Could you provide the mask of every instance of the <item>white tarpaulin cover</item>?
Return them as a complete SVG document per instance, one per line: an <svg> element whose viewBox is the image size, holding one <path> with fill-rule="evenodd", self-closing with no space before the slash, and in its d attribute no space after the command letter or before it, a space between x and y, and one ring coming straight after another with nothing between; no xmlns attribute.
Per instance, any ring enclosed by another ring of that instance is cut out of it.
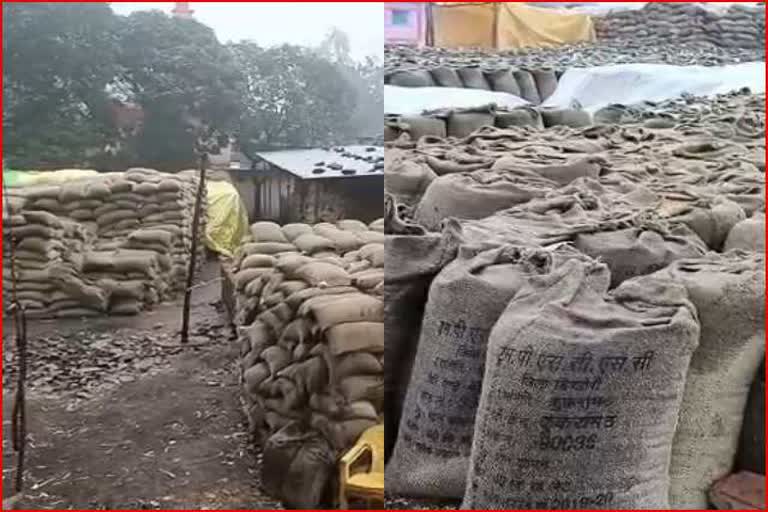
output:
<svg viewBox="0 0 768 512"><path fill-rule="evenodd" d="M754 93L765 93L765 62L754 62L715 67L693 66L680 66L657 64L630 64L603 66L590 68L571 68L565 72L558 83L556 91L545 101L544 106L567 108L578 102L585 110L594 111L610 104L620 104L631 105L646 101L660 101L677 97L684 93L703 96L708 96L725 93L747 87Z"/></svg>
<svg viewBox="0 0 768 512"><path fill-rule="evenodd" d="M479 107L493 103L500 107L513 108L530 104L526 100L509 93L476 89L440 87L404 87L389 85L384 85L385 114L419 115L428 110L436 110L446 108L470 108Z"/></svg>

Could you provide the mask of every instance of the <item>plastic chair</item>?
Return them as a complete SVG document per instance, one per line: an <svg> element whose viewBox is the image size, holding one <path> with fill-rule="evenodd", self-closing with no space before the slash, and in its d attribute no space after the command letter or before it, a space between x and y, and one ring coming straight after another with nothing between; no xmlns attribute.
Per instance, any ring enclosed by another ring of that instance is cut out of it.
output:
<svg viewBox="0 0 768 512"><path fill-rule="evenodd" d="M355 498L363 500L369 508L374 503L384 505L384 424L379 424L368 429L361 435L357 443L341 458L339 480L339 509L348 509L348 499ZM351 474L352 466L366 454L370 454L371 461L367 471Z"/></svg>

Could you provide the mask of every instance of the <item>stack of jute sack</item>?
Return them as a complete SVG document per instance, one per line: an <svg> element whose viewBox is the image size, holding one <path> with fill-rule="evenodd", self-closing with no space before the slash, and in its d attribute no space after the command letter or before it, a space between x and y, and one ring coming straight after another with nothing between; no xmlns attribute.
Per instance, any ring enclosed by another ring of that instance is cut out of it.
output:
<svg viewBox="0 0 768 512"><path fill-rule="evenodd" d="M620 123L610 119L585 129L483 128L463 138L447 140L430 137L391 144L386 153L386 263L385 276L387 489L392 495L463 500L463 508L706 509L708 489L733 469L740 440L755 438L754 430L741 434L745 414L745 429L754 429L754 412L746 403L765 351L764 97L740 93L698 102L689 97L672 112L638 110Z"/></svg>
<svg viewBox="0 0 768 512"><path fill-rule="evenodd" d="M517 124L503 128L485 126L461 138L420 137L416 141L404 135L389 144L385 158L385 189L402 203L411 206L415 220L434 231L443 218L453 216L466 219L480 219L506 207L544 197L575 180L587 180L607 193L622 195L632 192L637 197L649 190L664 201L667 210L693 208L722 197L735 202L750 216L764 206L765 126L764 96L740 92L707 99L689 98L685 101L672 101L645 109L613 105L595 113L597 125L580 128L559 127L543 130L530 124L533 117L521 112Z"/></svg>
<svg viewBox="0 0 768 512"><path fill-rule="evenodd" d="M269 444L282 437L306 436L311 432L322 437L326 452L333 459L354 443L363 431L379 422L383 407L384 327L382 291L384 275L383 220L367 224L353 220L342 220L335 223L277 225L270 222L257 222L251 226L251 237L237 250L230 267L235 295L235 319L241 345L242 400L252 431ZM275 469L270 450L265 450L265 466ZM286 497L281 491L272 489L275 494ZM300 490L296 480L292 492Z"/></svg>
<svg viewBox="0 0 768 512"><path fill-rule="evenodd" d="M437 67L429 69L415 68L395 70L385 74L385 84L406 87L440 87L465 88L504 92L518 96L535 105L540 104L552 94L557 86L557 82L563 71L545 67L535 69L519 68L512 68L484 69L478 66L465 66L456 68L448 67Z"/></svg>
<svg viewBox="0 0 768 512"><path fill-rule="evenodd" d="M763 45L765 37L765 6L743 5L734 4L721 12L696 3L653 2L648 4L641 9L610 13L605 16L596 18L596 33L599 40L624 39L642 40L650 45L681 42L687 43L702 42L717 46L731 48L756 48Z"/></svg>
<svg viewBox="0 0 768 512"><path fill-rule="evenodd" d="M758 43L744 48L714 46L706 42L695 40L691 42L676 41L674 46L657 42L653 44L639 38L621 39L599 39L597 42L563 46L501 50L477 48L452 49L428 46L419 47L400 45L385 45L385 74L391 76L397 71L418 69L431 71L440 68L456 69L474 67L487 71L511 69L540 69L553 68L559 72L572 68L641 63L656 64L714 66L747 62L761 61L765 59L765 48ZM760 11L757 21L759 34L764 32L764 11ZM599 32L602 18L596 18Z"/></svg>
<svg viewBox="0 0 768 512"><path fill-rule="evenodd" d="M150 170L134 169L121 173L110 173L61 185L39 186L13 189L10 199L12 217L4 225L4 293L7 297L12 285L10 277L10 244L15 240L17 261L19 297L30 316L49 317L85 316L105 313L133 314L166 298L183 287L191 246L191 221L197 184L197 177L167 174ZM206 212L202 211L199 236L204 233Z"/></svg>

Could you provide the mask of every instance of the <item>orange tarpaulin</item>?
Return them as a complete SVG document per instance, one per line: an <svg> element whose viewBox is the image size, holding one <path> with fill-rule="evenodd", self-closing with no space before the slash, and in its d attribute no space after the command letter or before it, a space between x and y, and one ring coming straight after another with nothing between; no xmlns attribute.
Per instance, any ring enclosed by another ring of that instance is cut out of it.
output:
<svg viewBox="0 0 768 512"><path fill-rule="evenodd" d="M564 12L559 10L539 8L515 2L471 3L470 4L440 3L433 5L434 34L435 46L451 48L474 47L503 49L533 47L549 47L575 43L595 41L594 26L589 15Z"/></svg>

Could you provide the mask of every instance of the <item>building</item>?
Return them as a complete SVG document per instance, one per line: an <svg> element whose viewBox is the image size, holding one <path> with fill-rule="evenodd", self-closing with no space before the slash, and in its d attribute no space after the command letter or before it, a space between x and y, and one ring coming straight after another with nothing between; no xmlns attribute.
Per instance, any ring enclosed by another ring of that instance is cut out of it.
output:
<svg viewBox="0 0 768 512"><path fill-rule="evenodd" d="M418 46L423 46L426 42L426 11L425 4L420 2L386 2L384 7L385 11L385 41L389 44L404 44Z"/></svg>
<svg viewBox="0 0 768 512"><path fill-rule="evenodd" d="M173 9L171 11L172 16L177 18L188 19L193 19L194 10L190 9L189 2L176 2Z"/></svg>
<svg viewBox="0 0 768 512"><path fill-rule="evenodd" d="M384 156L383 148L378 146L343 146L325 149L297 149L262 152L249 156L239 156L239 170L232 164L229 173L240 194L249 216L249 221L269 220L282 224L294 222L312 223L333 221L345 218L351 218L369 222L383 216Z"/></svg>

